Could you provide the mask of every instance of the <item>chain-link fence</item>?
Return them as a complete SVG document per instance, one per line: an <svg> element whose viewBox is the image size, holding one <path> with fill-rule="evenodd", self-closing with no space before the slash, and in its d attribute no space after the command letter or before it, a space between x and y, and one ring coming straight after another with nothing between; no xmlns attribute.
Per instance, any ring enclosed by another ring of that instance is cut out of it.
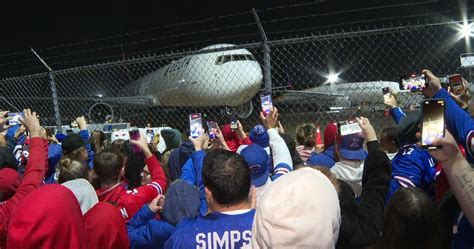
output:
<svg viewBox="0 0 474 249"><path fill-rule="evenodd" d="M324 126L330 121L349 119L357 115L367 115L375 124L377 129L393 125L393 120L385 115L382 92L382 87L390 87L392 91L398 92L398 76L428 68L436 74L463 73L464 77L470 79L469 70L460 66L460 55L467 52L464 38L459 37L458 31L454 28L459 22L435 23L397 26L312 35L302 37L231 45L212 46L191 51L169 53L122 60L115 62L78 67L41 74L4 79L0 81L2 88L2 104L4 109L17 110L30 106L39 112L45 125L67 124L77 116L86 114L92 122L103 123L111 119L115 122L127 122L142 127L149 123L155 126L166 125L186 130L188 125L188 114L196 112L205 113L205 120L215 120L220 124L227 123L233 113L237 113L247 129L259 122L260 94L267 90L272 92L273 104L279 108L283 125L291 133L299 122L311 122ZM415 107L420 99L419 95L400 93L398 100L403 108ZM335 82L327 82L331 73ZM54 87L57 87L57 98L54 97ZM55 102L59 111L55 112Z"/></svg>

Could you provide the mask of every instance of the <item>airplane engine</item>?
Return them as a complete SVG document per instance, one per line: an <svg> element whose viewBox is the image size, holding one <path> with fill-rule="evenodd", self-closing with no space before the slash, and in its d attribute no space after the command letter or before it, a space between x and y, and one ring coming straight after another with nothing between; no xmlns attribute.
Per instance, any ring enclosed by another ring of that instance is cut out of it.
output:
<svg viewBox="0 0 474 249"><path fill-rule="evenodd" d="M111 122L114 118L114 111L112 106L111 105L104 102L97 102L90 107L88 115L90 120L94 123L106 123L107 121Z"/></svg>
<svg viewBox="0 0 474 249"><path fill-rule="evenodd" d="M253 104L251 100L250 100L241 105L237 106L233 108L234 113L240 118L248 118L251 114L253 111Z"/></svg>

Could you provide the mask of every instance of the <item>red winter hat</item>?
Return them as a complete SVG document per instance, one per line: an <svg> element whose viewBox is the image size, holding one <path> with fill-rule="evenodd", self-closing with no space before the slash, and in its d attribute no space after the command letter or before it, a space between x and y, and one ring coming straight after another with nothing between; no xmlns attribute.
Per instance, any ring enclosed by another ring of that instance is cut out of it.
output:
<svg viewBox="0 0 474 249"><path fill-rule="evenodd" d="M87 230L89 249L129 249L129 241L125 222L118 209L109 203L99 202L84 215L85 221L85 225Z"/></svg>
<svg viewBox="0 0 474 249"><path fill-rule="evenodd" d="M58 248L81 249L87 248L86 234L81 210L77 200L73 193L64 186L57 184L52 184L43 186L31 193L21 200L15 210L8 230L7 249L37 249Z"/></svg>
<svg viewBox="0 0 474 249"><path fill-rule="evenodd" d="M324 133L324 143L325 149L326 149L334 145L336 137L338 133L337 131L337 127L335 123L331 121L328 124L325 128Z"/></svg>

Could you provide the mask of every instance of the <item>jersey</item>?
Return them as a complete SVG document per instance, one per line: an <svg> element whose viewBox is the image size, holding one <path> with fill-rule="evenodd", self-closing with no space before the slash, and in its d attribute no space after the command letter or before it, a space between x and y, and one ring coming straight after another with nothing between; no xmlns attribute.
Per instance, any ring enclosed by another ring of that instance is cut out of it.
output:
<svg viewBox="0 0 474 249"><path fill-rule="evenodd" d="M168 241L165 244L165 248L194 248L198 249L209 248L241 248L244 246L249 246L251 241L251 235L253 219L256 211L253 209L243 213L233 214L227 214L215 212L205 216L198 216L195 220L189 219L185 220L177 226L175 231Z"/></svg>

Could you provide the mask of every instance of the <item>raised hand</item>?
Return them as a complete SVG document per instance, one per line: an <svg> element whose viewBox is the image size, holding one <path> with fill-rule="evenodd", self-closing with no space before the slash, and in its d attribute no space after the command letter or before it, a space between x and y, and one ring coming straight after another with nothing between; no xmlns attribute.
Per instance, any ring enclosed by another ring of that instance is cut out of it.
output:
<svg viewBox="0 0 474 249"><path fill-rule="evenodd" d="M369 119L368 119L364 117L356 118L356 119L362 131L362 135L364 139L368 142L373 141L377 141L377 137L375 131L373 127L370 123Z"/></svg>
<svg viewBox="0 0 474 249"><path fill-rule="evenodd" d="M31 112L31 110L29 109L24 109L23 112L23 117L18 118L30 133L30 137L41 137L41 127L39 121L37 117L36 112Z"/></svg>
<svg viewBox="0 0 474 249"><path fill-rule="evenodd" d="M269 114L266 117L263 113L263 112L260 113L260 117L264 125L267 129L273 128L277 128L278 126L278 110L276 107L272 107Z"/></svg>

